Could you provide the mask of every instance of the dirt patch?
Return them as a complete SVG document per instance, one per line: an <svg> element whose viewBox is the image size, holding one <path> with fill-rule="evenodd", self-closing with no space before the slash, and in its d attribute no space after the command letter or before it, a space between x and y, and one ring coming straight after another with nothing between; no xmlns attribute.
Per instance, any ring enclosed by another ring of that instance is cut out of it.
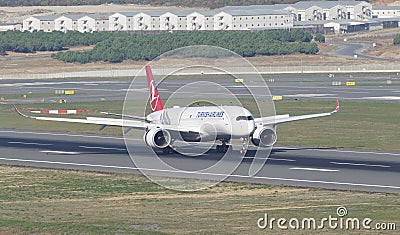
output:
<svg viewBox="0 0 400 235"><path fill-rule="evenodd" d="M376 0L371 2L371 4L374 6L395 6L400 5L400 1L394 0Z"/></svg>

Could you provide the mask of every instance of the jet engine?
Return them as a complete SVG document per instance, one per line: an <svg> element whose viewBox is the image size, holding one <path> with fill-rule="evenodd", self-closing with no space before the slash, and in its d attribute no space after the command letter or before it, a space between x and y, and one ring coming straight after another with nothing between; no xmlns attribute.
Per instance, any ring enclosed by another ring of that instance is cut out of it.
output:
<svg viewBox="0 0 400 235"><path fill-rule="evenodd" d="M144 136L144 140L147 145L153 148L164 148L168 147L171 143L171 136L169 132L160 128L156 128L149 130Z"/></svg>
<svg viewBox="0 0 400 235"><path fill-rule="evenodd" d="M251 139L252 143L257 146L262 147L270 147L274 145L277 139L277 135L275 130L273 128L267 127L263 127L261 128L257 128L254 132Z"/></svg>

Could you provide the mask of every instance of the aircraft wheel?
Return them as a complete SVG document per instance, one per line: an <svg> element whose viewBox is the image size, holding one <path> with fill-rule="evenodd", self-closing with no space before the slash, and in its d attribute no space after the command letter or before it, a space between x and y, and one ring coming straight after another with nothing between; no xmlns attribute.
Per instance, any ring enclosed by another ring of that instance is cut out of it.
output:
<svg viewBox="0 0 400 235"><path fill-rule="evenodd" d="M167 148L163 148L163 154L173 154L176 152L170 147L165 147Z"/></svg>
<svg viewBox="0 0 400 235"><path fill-rule="evenodd" d="M216 148L217 152L222 153L224 153L228 151L229 146L227 145L217 145Z"/></svg>

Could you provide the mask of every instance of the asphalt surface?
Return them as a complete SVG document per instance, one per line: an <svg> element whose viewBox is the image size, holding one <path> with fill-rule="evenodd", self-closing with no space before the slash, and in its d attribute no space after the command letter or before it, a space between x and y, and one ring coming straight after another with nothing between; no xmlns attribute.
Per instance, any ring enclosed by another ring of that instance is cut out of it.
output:
<svg viewBox="0 0 400 235"><path fill-rule="evenodd" d="M357 59L364 59L381 60L381 61L388 60L392 60L388 58L382 58L366 55L362 53L363 51L367 50L370 46L369 44L359 43L331 43L331 44L340 46L338 47L340 48L336 50L328 53L329 54L336 56L348 58L354 58L355 54L357 57Z"/></svg>
<svg viewBox="0 0 400 235"><path fill-rule="evenodd" d="M142 171L151 175L194 178L214 180L221 176L221 171L215 172L211 170L205 173L198 170L209 167L221 161L229 165L234 159L229 156L222 160L218 153L211 151L199 157L189 157L178 154L160 156L163 162L175 168L175 170L168 170L164 165L157 165L153 155L140 139L128 141L129 148L134 150L133 158L136 163L140 162L141 167L135 166L128 154L122 137L86 135L61 133L0 129L0 164L31 166L57 168L101 171L138 173ZM272 152L267 161L256 161L251 152L241 159L240 165L225 179L230 181L251 182L270 184L278 184L336 189L373 191L378 192L400 192L400 153L343 150L323 148L276 147ZM253 164L262 169L254 176L249 176L249 168ZM264 160L266 156L259 156L256 158Z"/></svg>
<svg viewBox="0 0 400 235"><path fill-rule="evenodd" d="M267 83L272 95L283 96L283 98L333 99L352 100L381 101L400 101L400 79L397 77L391 77L391 84L387 85L388 77L363 78L356 78L352 79L344 78L324 78L320 77L312 78L274 78L266 79ZM131 80L114 80L110 81L102 80L84 80L80 81L54 80L27 80L23 81L17 80L0 80L0 95L4 96L12 94L27 94L31 92L35 94L43 94L44 101L56 101L60 98L72 102L78 101L85 102L104 100L124 100L127 92L130 88ZM180 79L178 80L170 80L162 82L158 87L161 97L169 96L178 89L197 80ZM214 80L224 87L230 90L233 94L246 97L246 90L238 83L221 79ZM149 97L146 83L144 77L142 82L136 83L139 87L135 89L135 95L129 99L141 99ZM55 90L74 90L77 95L65 96L54 96ZM10 99L17 102L41 102L43 98L32 98L24 99ZM357 86L346 86L346 81L355 81ZM199 93L206 93L207 89L195 90ZM340 82L341 85L337 86L331 84Z"/></svg>

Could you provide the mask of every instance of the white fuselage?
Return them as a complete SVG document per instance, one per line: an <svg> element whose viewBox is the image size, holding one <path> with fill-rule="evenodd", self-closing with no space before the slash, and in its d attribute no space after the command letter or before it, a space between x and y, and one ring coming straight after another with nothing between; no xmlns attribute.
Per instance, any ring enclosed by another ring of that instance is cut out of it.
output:
<svg viewBox="0 0 400 235"><path fill-rule="evenodd" d="M245 108L237 106L205 106L201 107L182 107L170 108L155 112L152 113L147 116L147 120L155 124L172 125L182 129L193 127L198 127L201 134L199 137L203 140L227 139L234 138L247 137L253 133L255 129L255 123L252 114ZM198 141L195 136L187 135L188 141Z"/></svg>

